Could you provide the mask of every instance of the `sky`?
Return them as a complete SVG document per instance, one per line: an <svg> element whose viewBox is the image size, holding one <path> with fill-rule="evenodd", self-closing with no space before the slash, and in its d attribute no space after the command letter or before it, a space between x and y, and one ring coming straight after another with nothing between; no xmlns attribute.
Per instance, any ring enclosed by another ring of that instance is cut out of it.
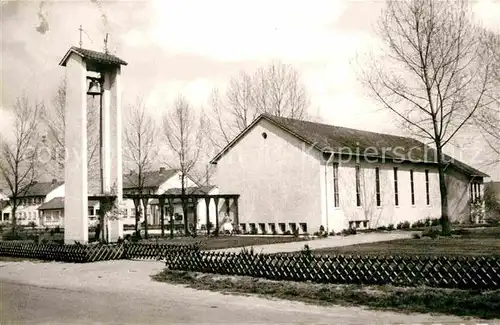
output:
<svg viewBox="0 0 500 325"><path fill-rule="evenodd" d="M33 100L49 102L64 74L64 68L57 65L70 46L79 46L79 25L83 26L83 47L103 51L105 33L109 33L108 50L129 63L123 70L123 102L125 106L134 103L138 95L142 96L152 114L160 116L180 92L200 109L207 109L209 95L214 87L223 89L231 77L243 70L251 72L273 60L291 64L299 71L311 97L311 109L309 114L326 123L381 132L399 133L392 116L369 98L368 93L358 82L355 65L355 55L365 53L380 44L373 27L385 1L351 0L254 0L250 1L212 0L159 0L107 1L93 0L29 1L1 1L1 88L0 129L4 131L9 124L9 113L16 98L24 92ZM500 31L500 1L474 1L473 8L476 17L488 28ZM481 150L474 150L478 145L465 140L459 155L468 163L477 164ZM500 167L484 167L495 178L500 180Z"/></svg>

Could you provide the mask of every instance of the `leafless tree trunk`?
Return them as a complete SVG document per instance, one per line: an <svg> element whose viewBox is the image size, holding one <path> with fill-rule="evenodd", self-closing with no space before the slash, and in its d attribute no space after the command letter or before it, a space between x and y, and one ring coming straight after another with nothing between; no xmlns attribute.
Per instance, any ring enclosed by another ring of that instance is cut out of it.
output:
<svg viewBox="0 0 500 325"><path fill-rule="evenodd" d="M480 111L474 118L475 124L481 132L485 140L489 146L494 156L486 163L491 164L496 164L500 163L500 35L489 32L486 32L484 36L483 43L487 54L492 61L493 91L487 94L491 104L485 109Z"/></svg>
<svg viewBox="0 0 500 325"><path fill-rule="evenodd" d="M167 146L175 157L175 163L171 164L180 170L181 174L181 187L182 203L184 218L184 232L189 235L187 212L186 182L190 174L194 169L198 161L202 149L205 131L205 120L202 115L198 120L192 107L189 103L183 96L179 95L172 109L166 112L163 119L163 130Z"/></svg>
<svg viewBox="0 0 500 325"><path fill-rule="evenodd" d="M144 189L147 179L147 172L151 169L153 162L157 155L158 149L157 145L158 129L152 117L148 115L144 104L142 98L138 98L135 105L129 107L129 111L128 118L126 123L124 141L124 158L126 164L132 172L125 175L131 184L133 184L137 194L144 194ZM137 235L139 231L139 206L135 205L135 231ZM145 222L147 223L147 211L144 211Z"/></svg>
<svg viewBox="0 0 500 325"><path fill-rule="evenodd" d="M216 149L220 150L262 113L267 113L279 116L302 119L307 117L307 113L310 103L306 88L301 82L299 73L290 65L275 62L270 65L259 69L253 74L242 72L237 76L231 79L225 93L221 95L218 89L214 89L211 98L212 116L210 120L213 135L209 138Z"/></svg>
<svg viewBox="0 0 500 325"><path fill-rule="evenodd" d="M24 195L37 180L38 162L37 160L40 142L39 131L39 125L40 115L43 109L43 104L39 103L32 105L29 102L28 98L25 96L17 99L14 108L14 120L13 131L10 136L6 135L0 134L0 172L7 183L11 193L10 202L12 209L12 230L16 231L17 220L16 213L19 204L18 198Z"/></svg>
<svg viewBox="0 0 500 325"><path fill-rule="evenodd" d="M55 95L52 100L52 104L49 108L44 110L41 115L43 122L47 126L49 140L52 145L52 158L56 164L53 168L57 169L54 173L59 177L64 172L65 156L65 141L64 137L65 131L65 114L66 92L66 81L64 78L60 84ZM98 132L100 120L99 113L99 96L95 97L88 97L87 120L88 162L89 178L94 178L98 176L99 150L99 132Z"/></svg>
<svg viewBox="0 0 500 325"><path fill-rule="evenodd" d="M372 60L373 64L370 71L364 72L362 78L377 100L404 122L410 130L431 141L436 149L441 198L441 223L443 233L450 233L450 227L447 200L448 193L445 180L445 171L448 165L442 150L472 117L490 103L488 96L492 71L492 66L479 42L481 31L470 23L466 1L446 1L414 0L412 1L389 1L380 21L379 33L387 49L382 60Z"/></svg>

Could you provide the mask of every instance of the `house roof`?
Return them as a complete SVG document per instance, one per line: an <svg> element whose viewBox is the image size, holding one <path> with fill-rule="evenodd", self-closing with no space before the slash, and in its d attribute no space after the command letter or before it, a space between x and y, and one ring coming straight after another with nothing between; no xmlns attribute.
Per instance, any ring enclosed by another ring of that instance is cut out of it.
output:
<svg viewBox="0 0 500 325"><path fill-rule="evenodd" d="M163 169L153 171L147 171L142 173L142 176L144 183L142 187L145 188L157 188L179 172L177 169ZM123 189L135 189L139 187L138 173L133 172L123 176Z"/></svg>
<svg viewBox="0 0 500 325"><path fill-rule="evenodd" d="M19 197L44 197L50 193L52 191L65 183L58 181L53 181L51 182L37 182L28 187L26 191L20 191L20 193Z"/></svg>
<svg viewBox="0 0 500 325"><path fill-rule="evenodd" d="M127 65L127 62L113 55L109 54L86 49L73 46L68 51L62 59L59 65L66 66L67 61L71 54L74 53L82 57L82 58L89 59L101 64L112 65Z"/></svg>
<svg viewBox="0 0 500 325"><path fill-rule="evenodd" d="M209 186L189 187L185 188L186 194L191 194L202 195L207 194L213 189L217 187L214 185L207 185ZM182 189L180 188L171 188L164 192L166 193L163 194L172 195L181 195L182 193ZM150 204L154 205L158 205L160 200L156 199L151 199Z"/></svg>
<svg viewBox="0 0 500 325"><path fill-rule="evenodd" d="M214 164L228 151L251 129L262 119L266 120L272 124L307 143L321 152L354 155L359 155L374 158L383 158L391 160L408 161L417 163L436 163L436 150L417 140L412 138L372 132L295 119L274 116L269 114L262 114L255 120L232 141L216 156L210 162ZM471 176L487 177L488 175L464 163L450 157L451 156L444 157L456 168Z"/></svg>
<svg viewBox="0 0 500 325"><path fill-rule="evenodd" d="M57 210L64 209L64 197L56 197L51 200L41 205L38 209L39 210ZM95 200L89 200L88 203L88 207L92 207L96 206L99 202Z"/></svg>
<svg viewBox="0 0 500 325"><path fill-rule="evenodd" d="M2 210L9 205L9 201L7 200L0 200L0 213L1 211Z"/></svg>

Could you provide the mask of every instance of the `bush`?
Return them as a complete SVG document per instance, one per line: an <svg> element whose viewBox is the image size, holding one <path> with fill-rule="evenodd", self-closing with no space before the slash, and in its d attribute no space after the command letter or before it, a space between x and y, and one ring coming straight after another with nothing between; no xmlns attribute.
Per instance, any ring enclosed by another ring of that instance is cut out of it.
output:
<svg viewBox="0 0 500 325"><path fill-rule="evenodd" d="M394 224L389 224L387 228L388 231L392 231L396 228L394 228Z"/></svg>
<svg viewBox="0 0 500 325"><path fill-rule="evenodd" d="M413 235L412 233L412 238L415 239L420 239L421 237L419 234L415 233Z"/></svg>
<svg viewBox="0 0 500 325"><path fill-rule="evenodd" d="M287 232L286 230L284 234L287 235L291 235L291 231L289 230L287 230Z"/></svg>
<svg viewBox="0 0 500 325"><path fill-rule="evenodd" d="M385 226L380 226L376 228L378 229L376 230L386 231L387 229L387 227Z"/></svg>
<svg viewBox="0 0 500 325"><path fill-rule="evenodd" d="M334 236L337 234L333 231L334 230L330 231L329 236Z"/></svg>
<svg viewBox="0 0 500 325"><path fill-rule="evenodd" d="M413 222L412 228L419 228L426 227L426 221L424 220L419 220L414 223Z"/></svg>
<svg viewBox="0 0 500 325"><path fill-rule="evenodd" d="M440 224L440 219L432 219L430 223L431 226L439 226Z"/></svg>
<svg viewBox="0 0 500 325"><path fill-rule="evenodd" d="M410 223L407 221L402 222L398 223L397 227L395 228L400 229L409 229L410 227Z"/></svg>
<svg viewBox="0 0 500 325"><path fill-rule="evenodd" d="M54 232L56 233L60 233L61 231L60 226L58 225L54 228Z"/></svg>
<svg viewBox="0 0 500 325"><path fill-rule="evenodd" d="M355 235L357 233L355 228L348 228L350 229L346 229L342 230L342 235L346 236L351 235Z"/></svg>
<svg viewBox="0 0 500 325"><path fill-rule="evenodd" d="M253 235L257 235L258 233L258 231L256 227L255 228L251 228L250 230L250 234Z"/></svg>
<svg viewBox="0 0 500 325"><path fill-rule="evenodd" d="M422 234L422 237L429 237L433 239L438 238L440 234L440 231L435 229L430 229Z"/></svg>
<svg viewBox="0 0 500 325"><path fill-rule="evenodd" d="M28 228L29 226L34 232L34 230L36 227L37 226L35 222L34 221L30 221L28 224Z"/></svg>

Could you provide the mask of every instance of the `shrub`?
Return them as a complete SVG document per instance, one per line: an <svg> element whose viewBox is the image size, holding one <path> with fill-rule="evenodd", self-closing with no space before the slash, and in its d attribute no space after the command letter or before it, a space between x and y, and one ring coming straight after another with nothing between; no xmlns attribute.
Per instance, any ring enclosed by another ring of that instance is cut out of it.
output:
<svg viewBox="0 0 500 325"><path fill-rule="evenodd" d="M415 239L420 239L421 237L419 234L415 233L413 235L412 233L412 238Z"/></svg>
<svg viewBox="0 0 500 325"><path fill-rule="evenodd" d="M291 235L291 231L289 230L287 230L287 232L286 230L284 234L287 235Z"/></svg>
<svg viewBox="0 0 500 325"><path fill-rule="evenodd" d="M402 222L398 223L397 228L398 229L409 229L410 227L410 223L407 221Z"/></svg>
<svg viewBox="0 0 500 325"><path fill-rule="evenodd" d="M35 222L34 221L30 221L28 224L28 228L29 226L34 232L34 230L36 227L37 226Z"/></svg>
<svg viewBox="0 0 500 325"><path fill-rule="evenodd" d="M435 229L430 229L422 234L422 237L429 237L433 239L438 238L440 234L440 231Z"/></svg>
<svg viewBox="0 0 500 325"><path fill-rule="evenodd" d="M293 236L297 238L298 236L299 238L299 230L298 229L294 229L293 232Z"/></svg>
<svg viewBox="0 0 500 325"><path fill-rule="evenodd" d="M255 235L259 234L258 233L256 226L255 228L251 228L250 230L250 234Z"/></svg>
<svg viewBox="0 0 500 325"><path fill-rule="evenodd" d="M275 227L274 227L271 229L272 235L277 235L278 233Z"/></svg>
<svg viewBox="0 0 500 325"><path fill-rule="evenodd" d="M247 247L243 247L240 251L240 254L243 255L255 255L256 253L255 254L254 249L252 245L249 250Z"/></svg>
<svg viewBox="0 0 500 325"><path fill-rule="evenodd" d="M414 223L413 222L412 228L421 228L426 226L426 221L424 220L419 220Z"/></svg>
<svg viewBox="0 0 500 325"><path fill-rule="evenodd" d="M334 230L330 231L329 236L334 236L337 234L333 231Z"/></svg>
<svg viewBox="0 0 500 325"><path fill-rule="evenodd" d="M356 233L356 229L354 228L348 228L350 229L346 229L342 230L342 235L346 236L351 235L355 235Z"/></svg>
<svg viewBox="0 0 500 325"><path fill-rule="evenodd" d="M319 229L319 232L324 232L325 230L324 226L322 224Z"/></svg>
<svg viewBox="0 0 500 325"><path fill-rule="evenodd" d="M321 235L319 231L316 232L315 233L314 231L313 236L320 237Z"/></svg>
<svg viewBox="0 0 500 325"><path fill-rule="evenodd" d="M311 250L308 244L305 244L303 248L300 252L301 256L307 260L310 261L313 257L313 255Z"/></svg>
<svg viewBox="0 0 500 325"><path fill-rule="evenodd" d="M27 239L27 237L26 233L17 231L13 231L11 230L7 232L2 236L4 240L23 240Z"/></svg>
<svg viewBox="0 0 500 325"><path fill-rule="evenodd" d="M430 223L432 227L433 226L437 226L440 225L440 219L432 219Z"/></svg>
<svg viewBox="0 0 500 325"><path fill-rule="evenodd" d="M392 231L396 228L394 228L394 224L389 224L387 228L388 231Z"/></svg>
<svg viewBox="0 0 500 325"><path fill-rule="evenodd" d="M54 232L56 233L60 233L61 231L60 226L58 225L54 228Z"/></svg>
<svg viewBox="0 0 500 325"><path fill-rule="evenodd" d="M384 231L387 230L387 227L385 226L381 226L377 227L377 231L378 230Z"/></svg>

